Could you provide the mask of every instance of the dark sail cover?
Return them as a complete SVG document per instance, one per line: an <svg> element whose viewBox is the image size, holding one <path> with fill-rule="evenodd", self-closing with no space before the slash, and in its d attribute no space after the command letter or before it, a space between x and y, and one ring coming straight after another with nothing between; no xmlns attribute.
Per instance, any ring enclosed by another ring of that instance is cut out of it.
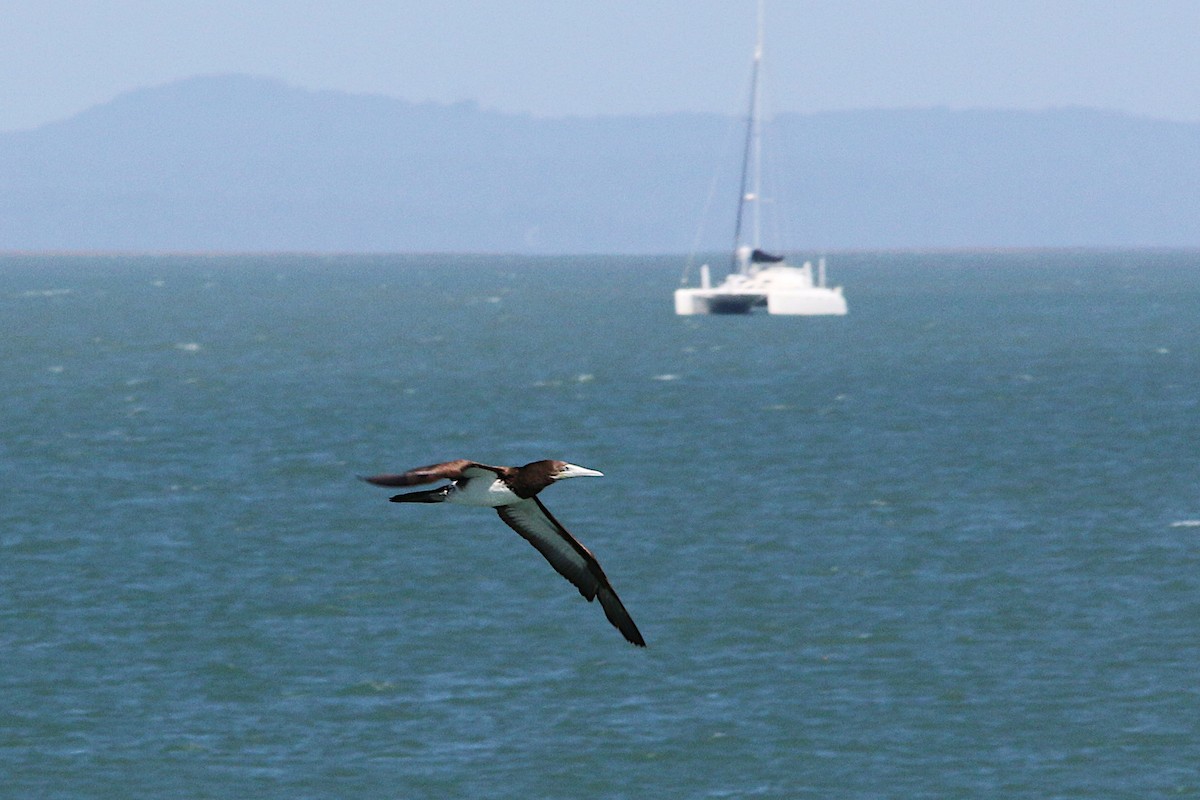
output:
<svg viewBox="0 0 1200 800"><path fill-rule="evenodd" d="M770 254L760 249L754 249L751 255L751 263L779 263L784 261L785 257Z"/></svg>

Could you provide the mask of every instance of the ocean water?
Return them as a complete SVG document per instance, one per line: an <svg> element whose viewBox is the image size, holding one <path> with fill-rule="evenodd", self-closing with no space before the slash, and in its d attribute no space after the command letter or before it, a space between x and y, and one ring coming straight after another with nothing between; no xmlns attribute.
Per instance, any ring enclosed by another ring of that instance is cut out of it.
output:
<svg viewBox="0 0 1200 800"><path fill-rule="evenodd" d="M675 318L670 299L682 266L675 259L443 257L3 257L0 274L0 796L16 798L1084 798L1200 797L1200 254L1159 252L851 254L830 259L831 276L846 286L851 312L845 319ZM556 456L606 472L606 478L553 485L541 497L597 555L650 644L636 650L490 511L395 504L354 476L456 457L505 464Z"/></svg>

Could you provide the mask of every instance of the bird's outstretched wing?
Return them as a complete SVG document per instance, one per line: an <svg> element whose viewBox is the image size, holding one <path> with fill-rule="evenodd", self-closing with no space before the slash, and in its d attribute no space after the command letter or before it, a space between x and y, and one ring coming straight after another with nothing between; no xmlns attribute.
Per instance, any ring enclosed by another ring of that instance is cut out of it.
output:
<svg viewBox="0 0 1200 800"><path fill-rule="evenodd" d="M550 513L536 496L519 502L497 507L497 511L501 519L535 547L559 573L569 580L589 602L598 597L607 618L631 643L644 647L645 641L611 585L593 554L567 531Z"/></svg>
<svg viewBox="0 0 1200 800"><path fill-rule="evenodd" d="M464 477L472 477L472 470L487 471L500 475L502 469L465 459L457 459L451 461L415 468L399 474L388 473L362 478L367 482L377 485L390 487L419 485L442 480L457 480Z"/></svg>

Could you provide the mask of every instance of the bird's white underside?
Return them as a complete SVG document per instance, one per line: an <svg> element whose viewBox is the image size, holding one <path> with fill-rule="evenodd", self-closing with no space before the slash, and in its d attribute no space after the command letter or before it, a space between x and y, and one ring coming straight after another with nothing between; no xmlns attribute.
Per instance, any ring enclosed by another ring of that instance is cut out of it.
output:
<svg viewBox="0 0 1200 800"><path fill-rule="evenodd" d="M513 492L499 479L489 480L481 480L477 477L467 475L470 479L457 481L446 498L447 502L471 506L494 507L511 504L521 499ZM480 472L491 473L484 470Z"/></svg>

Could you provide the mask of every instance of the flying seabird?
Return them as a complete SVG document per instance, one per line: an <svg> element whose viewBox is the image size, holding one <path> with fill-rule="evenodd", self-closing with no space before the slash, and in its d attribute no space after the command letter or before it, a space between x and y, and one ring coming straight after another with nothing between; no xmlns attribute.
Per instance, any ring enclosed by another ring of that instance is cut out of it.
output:
<svg viewBox="0 0 1200 800"><path fill-rule="evenodd" d="M485 465L464 458L417 468L398 474L382 474L364 478L368 483L388 487L411 486L446 480L451 482L438 488L395 495L389 499L393 502L438 503L445 502L494 508L504 522L534 546L560 574L572 583L589 603L598 597L607 619L633 644L644 647L645 641L592 553L557 521L536 495L555 481L571 477L602 476L601 472L558 460L539 460L520 467Z"/></svg>

